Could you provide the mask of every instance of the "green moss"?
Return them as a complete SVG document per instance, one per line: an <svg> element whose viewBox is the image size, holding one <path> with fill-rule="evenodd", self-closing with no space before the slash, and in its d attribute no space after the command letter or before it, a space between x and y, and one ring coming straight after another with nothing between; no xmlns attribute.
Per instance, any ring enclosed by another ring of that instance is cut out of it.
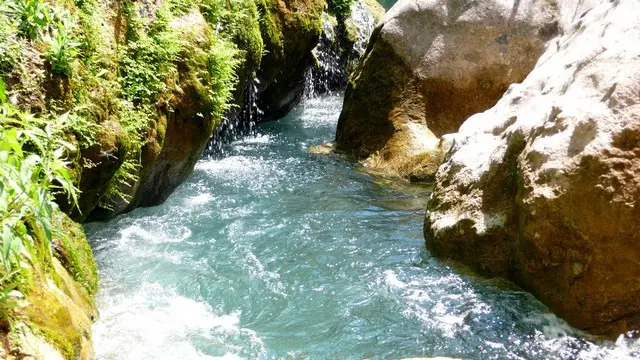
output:
<svg viewBox="0 0 640 360"><path fill-rule="evenodd" d="M322 30L322 14L325 3L321 0L313 0L309 1L297 0L290 1L285 8L279 0L258 0L257 4L260 11L261 19L260 25L266 52L262 64L262 77L268 82L286 79L293 72L298 69L301 62L315 44L312 40L320 37Z"/></svg>
<svg viewBox="0 0 640 360"><path fill-rule="evenodd" d="M278 9L275 1L271 0L257 0L257 5L260 12L260 28L261 34L264 44L266 60L275 59L271 62L278 62L285 58L284 49L284 38L281 21L278 15ZM272 81L276 77L279 70L274 66L269 66L269 64L264 64L261 69L266 70L264 75L267 81Z"/></svg>
<svg viewBox="0 0 640 360"><path fill-rule="evenodd" d="M342 22L347 18L348 18L351 12L351 8L355 0L329 0L329 10L332 14L336 16L339 21Z"/></svg>
<svg viewBox="0 0 640 360"><path fill-rule="evenodd" d="M82 336L77 328L74 327L72 318L69 310L62 305L57 297L50 291L45 291L42 289L35 289L29 298L29 303L25 309L21 310L28 326L30 327L35 335L41 336L49 343L61 352L66 359L75 359L76 352L72 344L80 344Z"/></svg>
<svg viewBox="0 0 640 360"><path fill-rule="evenodd" d="M91 249L81 226L72 221L68 216L62 214L54 221L59 221L62 231L59 237L62 247L58 253L64 256L59 256L59 260L75 281L82 285L89 295L95 294L98 288L98 271Z"/></svg>
<svg viewBox="0 0 640 360"><path fill-rule="evenodd" d="M375 19L376 23L380 22L383 18L385 14L385 9L380 3L378 0L364 0L364 3L370 10Z"/></svg>
<svg viewBox="0 0 640 360"><path fill-rule="evenodd" d="M68 359L75 359L75 352L70 342L62 336L55 330L47 328L39 328L35 326L31 329L34 331L34 334L40 335L50 344L60 351L63 356Z"/></svg>
<svg viewBox="0 0 640 360"><path fill-rule="evenodd" d="M225 32L236 45L238 49L238 58L241 62L239 65L240 74L245 73L247 69L254 69L260 64L264 49L264 45L261 32L258 8L255 1L251 0L235 0L228 3L230 8L224 20Z"/></svg>
<svg viewBox="0 0 640 360"><path fill-rule="evenodd" d="M358 31L359 31L356 25L351 19L347 19L344 23L345 33L345 39L348 45L349 43L352 47L354 43L355 44L358 38Z"/></svg>

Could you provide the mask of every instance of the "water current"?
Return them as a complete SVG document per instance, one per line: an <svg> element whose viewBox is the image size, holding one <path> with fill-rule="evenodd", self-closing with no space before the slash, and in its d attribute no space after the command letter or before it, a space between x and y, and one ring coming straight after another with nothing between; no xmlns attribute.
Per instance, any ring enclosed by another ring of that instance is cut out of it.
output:
<svg viewBox="0 0 640 360"><path fill-rule="evenodd" d="M639 344L621 337L617 342L596 342L568 326L528 294L501 281L481 279L434 258L425 250L422 227L428 189L411 187L372 177L345 161L332 156L308 154L309 146L332 140L342 102L341 93L307 100L283 120L258 125L256 135L228 144L223 158L199 161L192 176L162 206L140 209L111 221L86 225L100 269L99 320L93 328L97 359L355 359L395 359L414 356L447 356L466 359L625 359L640 355Z"/></svg>

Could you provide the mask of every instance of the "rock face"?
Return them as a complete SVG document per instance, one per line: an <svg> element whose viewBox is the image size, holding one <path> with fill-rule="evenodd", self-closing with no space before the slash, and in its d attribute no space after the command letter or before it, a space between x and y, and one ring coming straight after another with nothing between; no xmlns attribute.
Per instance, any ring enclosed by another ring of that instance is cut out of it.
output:
<svg viewBox="0 0 640 360"><path fill-rule="evenodd" d="M355 68L359 60L364 55L370 37L377 23L381 21L384 14L384 9L376 0L351 0L347 13L339 12L335 3L330 3L328 11L323 14L323 31L319 43L313 51L317 63L312 69L306 91L310 94L322 94L333 90L344 89L347 84L349 75Z"/></svg>
<svg viewBox="0 0 640 360"><path fill-rule="evenodd" d="M134 172L135 180L122 181L118 190L106 195L106 206L99 206L91 212L91 220L108 218L141 206L153 206L162 203L191 173L215 130L219 138L227 137L226 131L240 124L247 112L245 108L259 106L266 120L283 116L299 101L304 90L304 74L312 63L312 50L317 44L321 29L321 15L325 5L324 0L257 0L247 1L233 0L227 3L229 17L220 20L222 28L237 49L233 70L233 84L222 84L234 88L231 101L234 105L227 109L224 117L230 119L239 118L235 123L222 118L215 105L208 102L209 91L220 92L222 86L216 82L217 73L207 74L207 61L201 61L198 54L206 53L220 41L212 30L207 11L201 10L174 14L170 27L177 38L181 39L181 51L173 64L177 77L168 79L168 89L153 106L154 112L141 149L139 166ZM91 187L82 190L87 196L96 192ZM107 168L107 163L102 161L96 172ZM141 11L141 17L149 16L153 11ZM230 57L222 62L233 61Z"/></svg>
<svg viewBox="0 0 640 360"><path fill-rule="evenodd" d="M264 113L262 120L270 120L280 118L290 111L300 100L304 92L305 73L313 64L312 50L318 43L322 30L322 13L326 4L324 0L259 0L258 6L263 16L261 27L266 52L258 72L258 106Z"/></svg>
<svg viewBox="0 0 640 360"><path fill-rule="evenodd" d="M431 178L442 159L440 137L445 134L456 132L461 124L471 115L494 105L511 83L523 80L544 50L545 42L558 33L558 10L555 3L543 0L514 1L498 0L483 1L401 0L391 9L373 33L365 56L351 77L345 96L344 108L340 117L336 136L337 150L364 161L366 165L386 173L423 180Z"/></svg>
<svg viewBox="0 0 640 360"><path fill-rule="evenodd" d="M430 202L425 222L425 242L434 255L463 262L483 274L507 277L531 292L558 314L577 327L598 334L616 335L628 330L640 328L640 223L640 53L640 3L633 1L580 2L567 0L559 3L565 35L555 39L522 84L511 86L503 98L490 110L473 116L464 123L445 162L437 172L437 184Z"/></svg>

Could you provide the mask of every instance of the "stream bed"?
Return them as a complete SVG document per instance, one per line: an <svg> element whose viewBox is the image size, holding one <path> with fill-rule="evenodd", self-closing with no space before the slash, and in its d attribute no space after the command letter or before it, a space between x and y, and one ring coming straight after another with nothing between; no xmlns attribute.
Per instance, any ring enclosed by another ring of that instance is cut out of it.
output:
<svg viewBox="0 0 640 360"><path fill-rule="evenodd" d="M447 356L466 359L628 359L640 356L640 344L622 337L616 342L595 343L566 324L528 294L502 281L481 279L431 257L425 249L422 228L428 189L394 183L367 175L348 162L335 157L309 154L308 147L333 139L342 101L342 93L307 100L283 120L258 125L258 134L227 145L225 158L200 161L191 177L161 206L137 210L106 223L95 223L85 226L100 268L99 319L94 328L94 343L97 359L364 359L395 359L420 356Z"/></svg>

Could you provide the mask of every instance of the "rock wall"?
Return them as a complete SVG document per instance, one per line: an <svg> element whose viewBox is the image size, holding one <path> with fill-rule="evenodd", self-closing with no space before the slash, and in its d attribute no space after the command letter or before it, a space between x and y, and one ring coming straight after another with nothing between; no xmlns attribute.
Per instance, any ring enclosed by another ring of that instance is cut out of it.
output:
<svg viewBox="0 0 640 360"><path fill-rule="evenodd" d="M437 183L429 205L425 223L425 239L428 247L434 255L463 262L482 274L509 278L533 294L573 325L596 334L616 335L640 327L640 281L636 275L640 270L640 208L637 203L640 198L640 5L637 1L559 1L563 35L552 41L534 69L521 84L514 84L493 108L467 119L455 137L453 146L437 174Z"/></svg>
<svg viewBox="0 0 640 360"><path fill-rule="evenodd" d="M83 44L71 53L69 74L59 74L52 70L38 46L46 48L48 42L37 40L23 43L18 29L8 29L17 33L17 59L0 74L6 81L9 93L15 104L38 114L60 114L66 111L81 119L84 130L70 135L80 149L72 157L73 174L82 193L76 209L60 198L61 206L77 221L106 219L141 206L152 206L162 203L191 173L212 135L224 118L236 118L244 107L246 93L258 83L257 99L266 119L281 117L298 102L304 90L304 74L312 64L312 50L317 44L321 30L321 15L325 5L324 0L238 0L134 2L133 1L85 1L77 6L55 1L52 6L67 15L69 40ZM48 25L43 28L41 37L55 37L60 31ZM31 68L43 74L42 78L31 79L20 69Z"/></svg>
<svg viewBox="0 0 640 360"><path fill-rule="evenodd" d="M322 14L326 4L324 0L290 0L286 1L270 0L262 0L259 4L261 11L265 16L261 27L267 53L263 59L257 74L258 81L258 98L257 105L264 113L260 119L266 121L280 118L290 111L300 100L304 92L306 71L314 64L313 56L311 52L318 42L322 31Z"/></svg>
<svg viewBox="0 0 640 360"><path fill-rule="evenodd" d="M456 132L461 124L471 115L494 105L511 83L521 81L529 73L544 50L546 41L558 34L559 11L555 3L543 0L516 1L496 0L476 2L460 1L401 0L389 11L373 33L366 54L351 76L345 95L344 107L339 120L336 137L337 150L365 163L370 168L386 173L416 180L431 180L443 157L443 144L439 139L446 134Z"/></svg>

